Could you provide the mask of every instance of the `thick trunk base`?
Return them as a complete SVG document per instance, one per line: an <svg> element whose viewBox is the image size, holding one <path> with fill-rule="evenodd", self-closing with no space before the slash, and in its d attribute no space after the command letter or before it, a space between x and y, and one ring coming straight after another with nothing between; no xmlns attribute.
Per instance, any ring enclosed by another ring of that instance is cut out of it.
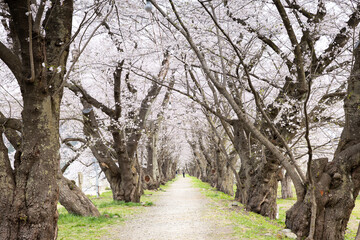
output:
<svg viewBox="0 0 360 240"><path fill-rule="evenodd" d="M245 205L245 208L249 211L254 212L271 219L275 219L277 214L277 205L276 201L277 197L278 179L279 171L276 165L270 164L266 164L261 168L254 171L248 170L251 174L247 174L251 177L245 178L244 173L245 169L241 169L240 177L243 181L243 188L237 190L235 198Z"/></svg>
<svg viewBox="0 0 360 240"><path fill-rule="evenodd" d="M331 162L328 163L326 159L313 160L315 161L312 167L313 177L315 181L315 195L317 206L317 215L314 239L319 240L323 239L334 240L344 239L346 228L351 212L355 205L355 200L359 190L354 187L360 184L358 184L360 177L360 168L354 170L351 175L347 174L338 166ZM298 199L295 205L286 212L286 226L301 238L307 237L309 233L309 226L311 215L310 190L308 191L303 199Z"/></svg>
<svg viewBox="0 0 360 240"><path fill-rule="evenodd" d="M141 181L140 176L140 168L138 162L137 164L137 159L133 159L132 164L125 164L123 163L120 169L121 173L121 180L120 185L116 186L117 192L113 193L114 199L118 201L133 202L139 203L142 191Z"/></svg>

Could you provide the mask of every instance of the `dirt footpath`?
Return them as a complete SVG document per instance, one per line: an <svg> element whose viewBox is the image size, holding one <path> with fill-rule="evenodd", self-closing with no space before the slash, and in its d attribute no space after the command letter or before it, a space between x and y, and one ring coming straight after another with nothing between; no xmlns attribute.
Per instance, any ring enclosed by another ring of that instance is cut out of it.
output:
<svg viewBox="0 0 360 240"><path fill-rule="evenodd" d="M227 222L218 219L212 209L208 200L200 193L198 189L192 187L191 179L181 177L176 181L164 192L159 195L155 203L155 206L149 207L148 211L135 216L132 220L127 221L125 225L112 230L112 239L131 240L170 240L174 239L179 240L197 240L228 239L232 239L232 230L231 226L226 226Z"/></svg>

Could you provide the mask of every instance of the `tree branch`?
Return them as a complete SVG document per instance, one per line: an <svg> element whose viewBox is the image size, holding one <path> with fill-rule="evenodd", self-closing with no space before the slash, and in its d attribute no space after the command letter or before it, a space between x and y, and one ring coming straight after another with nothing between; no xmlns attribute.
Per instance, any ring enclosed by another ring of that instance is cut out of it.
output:
<svg viewBox="0 0 360 240"><path fill-rule="evenodd" d="M114 93L115 111L115 117L114 115L115 120L119 119L121 115L121 77L123 68L122 67L124 63L124 60L121 60L123 61L119 62L113 75L114 79Z"/></svg>
<svg viewBox="0 0 360 240"><path fill-rule="evenodd" d="M73 82L71 83L73 84L67 84L66 88L67 87L70 90L76 95L81 94L84 100L86 100L88 103L104 112L107 115L111 118L114 118L115 116L115 111L105 105L94 98L89 94L87 93L85 89L84 89L79 85L78 85Z"/></svg>
<svg viewBox="0 0 360 240"><path fill-rule="evenodd" d="M89 141L85 141L85 142L79 149L75 150L77 152L75 156L68 161L66 163L61 169L61 172L64 173L71 164L78 159L85 150L89 145Z"/></svg>
<svg viewBox="0 0 360 240"><path fill-rule="evenodd" d="M14 75L18 82L21 82L22 80L21 67L22 65L20 59L9 49L1 42L0 43L0 58L9 68Z"/></svg>
<svg viewBox="0 0 360 240"><path fill-rule="evenodd" d="M6 118L0 111L0 125L1 125L6 128L12 129L21 132L22 130L22 121L18 119L10 118Z"/></svg>

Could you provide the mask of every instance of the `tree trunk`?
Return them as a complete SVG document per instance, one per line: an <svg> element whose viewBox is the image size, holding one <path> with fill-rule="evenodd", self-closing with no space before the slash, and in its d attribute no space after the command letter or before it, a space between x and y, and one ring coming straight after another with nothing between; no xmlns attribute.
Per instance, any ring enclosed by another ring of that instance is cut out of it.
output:
<svg viewBox="0 0 360 240"><path fill-rule="evenodd" d="M277 212L277 206L276 201L277 197L278 177L278 165L268 162L261 167L247 169L242 168L240 172L240 177L243 181L242 182L243 188L237 190L236 197L241 203L245 205L246 210L251 211L270 218L271 219L275 219ZM249 172L247 177L248 178L244 179L245 170Z"/></svg>
<svg viewBox="0 0 360 240"><path fill-rule="evenodd" d="M208 164L207 167L207 171L206 169L207 175L207 179L206 183L207 182L213 187L215 187L217 182L217 173L216 166Z"/></svg>
<svg viewBox="0 0 360 240"><path fill-rule="evenodd" d="M27 92L23 91L24 107L22 114L23 117L22 152L16 155L14 166L16 174L12 176L13 172L6 157L3 143L1 143L2 153L0 157L1 164L5 171L0 173L2 186L7 188L2 194L1 203L3 211L1 213L0 235L2 239L53 239L57 231L57 204L59 191L56 177L59 170L59 124L59 97L53 97L47 96L37 90L34 85L27 85Z"/></svg>
<svg viewBox="0 0 360 240"><path fill-rule="evenodd" d="M13 239L15 238L14 234L16 234L16 216L13 210L10 206L12 205L14 198L13 194L16 186L14 176L13 178L12 170L8 156L8 149L4 144L2 135L3 133L1 127L0 132L0 193L1 191L0 198L0 207L1 211L0 216L0 239Z"/></svg>
<svg viewBox="0 0 360 240"><path fill-rule="evenodd" d="M17 179L16 186L14 179L11 175L13 172L7 154L7 150L2 141L1 136L0 149L0 162L1 168L7 170L7 175L0 174L0 185L6 188L0 199L0 207L5 215L0 214L0 239L53 239L57 231L57 203L59 191L57 181L58 180L53 178L55 171L60 171L58 150L53 149L59 149L58 120L59 106L52 101L59 101L59 98L53 97L50 101L50 97L41 98L41 93L38 98L30 97L32 101L24 97L24 102L23 119L22 145L15 155L14 172L16 172L15 179ZM15 190L15 195L9 193L11 190ZM45 228L45 232L41 231Z"/></svg>
<svg viewBox="0 0 360 240"><path fill-rule="evenodd" d="M71 181L67 179L61 174L59 174L58 179L59 190L60 194L59 195L59 201L62 206L64 206L67 211L72 214L83 216L90 216L99 217L100 215L99 211L87 196L82 192L80 188L76 186L75 182Z"/></svg>
<svg viewBox="0 0 360 240"><path fill-rule="evenodd" d="M293 198L293 194L291 182L291 179L287 173L283 174L281 175L283 175L281 179L281 191L282 199Z"/></svg>
<svg viewBox="0 0 360 240"><path fill-rule="evenodd" d="M248 210L270 218L271 219L275 219L277 212L277 205L276 201L277 197L278 177L279 173L279 163L268 150L259 147L259 152L262 152L262 156L251 156L246 136L240 122L233 122L234 131L235 147L241 158L241 167L239 172L239 176L242 182L242 187L237 189L235 196L245 207Z"/></svg>
<svg viewBox="0 0 360 240"><path fill-rule="evenodd" d="M14 74L20 87L23 100L22 123L23 124L21 149L16 155L14 170L10 167L8 159L4 156L6 152L1 140L0 152L0 179L2 192L0 199L1 208L0 215L0 238L9 240L18 239L55 239L57 231L57 204L59 193L57 182L57 175L59 171L59 121L60 105L63 89L63 81L68 53L71 34L73 6L73 1L66 0L61 3L53 1L52 5L46 13L45 20L47 24L43 37L30 26L29 22L34 23L33 19L29 18L27 2L23 1L6 1L10 11L11 35L17 44L13 46L15 51L21 55L20 58L2 44L0 56ZM56 73L47 70L47 66L61 66L60 72ZM31 43L31 50L28 44Z"/></svg>
<svg viewBox="0 0 360 240"><path fill-rule="evenodd" d="M248 200L245 205L247 210L257 213L263 216L269 217L271 219L275 219L277 212L277 206L276 202L277 196L278 181L277 179L278 173L274 169L268 170L271 165L266 165L263 169L259 169L255 174L255 175L251 177L250 182L246 187L247 194Z"/></svg>
<svg viewBox="0 0 360 240"><path fill-rule="evenodd" d="M354 169L350 175L345 172L343 167L327 161L327 159L319 159L314 161L312 168L314 175L316 194L317 212L316 227L314 239L326 239L333 240L344 239L347 224L352 210L355 205L355 200L359 190L360 168ZM286 212L286 226L289 228L300 237L306 237L309 232L309 228L311 212L310 191L308 191L303 199L298 199L294 206Z"/></svg>
<svg viewBox="0 0 360 240"><path fill-rule="evenodd" d="M16 189L13 206L18 217L16 221L18 225L18 232L17 239L51 239L55 236L56 230L56 225L58 216L57 211L57 204L59 192L57 182L57 174L59 170L59 125L59 113L60 99L45 96L41 93L35 95L36 90L32 86L28 86L27 91L23 93L24 103L24 108L22 114L23 126L23 143L22 147L23 151L21 155L19 169L16 176ZM26 93L33 93L28 95Z"/></svg>
<svg viewBox="0 0 360 240"><path fill-rule="evenodd" d="M158 164L157 155L157 145L158 139L157 132L154 132L152 128L150 131L150 136L148 137L147 148L148 157L147 158L147 166L145 170L144 168L144 175L143 180L144 184L143 184L145 189L147 189L151 190L159 188L160 184L160 172Z"/></svg>
<svg viewBox="0 0 360 240"><path fill-rule="evenodd" d="M94 156L99 163L100 168L101 168L110 184L113 194L113 200L130 202L140 202L141 191L140 180L140 168L136 154L136 144L127 146L123 138L119 129L113 129L112 132L114 140L114 145L115 153L111 154L109 150L109 147L104 144L100 135L99 127L95 117L94 110L87 113L83 113L84 127L83 131L85 135L94 139L94 144L90 148ZM81 101L85 109L91 109L91 105L82 98ZM116 159L113 159L113 155L116 155ZM117 160L118 165L117 165L115 160Z"/></svg>
<svg viewBox="0 0 360 240"><path fill-rule="evenodd" d="M218 168L217 177L218 175L217 180L216 188L220 191L226 194L228 194L232 196L234 195L233 187L234 183L234 177L233 172L229 166L224 162L219 166L218 164L217 170Z"/></svg>
<svg viewBox="0 0 360 240"><path fill-rule="evenodd" d="M169 169L171 168L171 159L169 155L165 156L162 162L161 169L161 184L164 184L170 180L170 173ZM198 175L199 173L197 170L196 174Z"/></svg>
<svg viewBox="0 0 360 240"><path fill-rule="evenodd" d="M159 173L160 180L160 184L164 184L166 182L165 180L165 176L163 170L165 162L165 161L163 157L159 157L158 159Z"/></svg>
<svg viewBox="0 0 360 240"><path fill-rule="evenodd" d="M240 202L243 203L247 202L247 197L246 193L245 188L246 177L244 167L242 163L239 171L238 174L240 181L240 182L236 184L237 188L235 194L235 200Z"/></svg>
<svg viewBox="0 0 360 240"><path fill-rule="evenodd" d="M119 196L118 194L114 200L118 200L128 202L140 202L141 192L140 166L139 165L136 158L128 159L123 159L119 165L122 178L122 180L120 184L120 189Z"/></svg>
<svg viewBox="0 0 360 240"><path fill-rule="evenodd" d="M4 239L54 239L57 232L57 221L58 217L57 208L57 204L59 193L57 182L57 174L59 170L59 150L60 146L59 141L59 118L62 89L59 89L59 93L53 96L44 90L40 83L45 79L35 79L35 83L25 83L22 87L22 93L24 105L22 113L23 130L22 133L22 150L21 155L15 161L15 171L14 182L16 185L11 184L7 191L14 190L13 194L11 194L12 202L7 208L11 208L10 213L5 217L5 221L1 223L0 233ZM71 13L67 18L71 26ZM63 74L59 74L58 78L62 79ZM55 10L54 15L59 14Z"/></svg>
<svg viewBox="0 0 360 240"><path fill-rule="evenodd" d="M119 132L113 132L114 144L114 148L116 152L118 160L119 168L121 179L118 191L116 197L114 194L114 200L129 202L140 202L141 192L142 194L141 181L141 171L136 152L138 142L131 143L131 139L129 140L130 144L125 143L124 139Z"/></svg>
<svg viewBox="0 0 360 240"><path fill-rule="evenodd" d="M205 182L208 182L212 187L216 187L217 183L217 170L216 163L209 153L207 149L205 147L202 141L203 140L199 138L199 144L200 150L206 161L205 166L206 164L206 178Z"/></svg>
<svg viewBox="0 0 360 240"><path fill-rule="evenodd" d="M171 163L170 174L169 172L170 176L170 179L174 179L176 176L177 163L176 161L172 161Z"/></svg>

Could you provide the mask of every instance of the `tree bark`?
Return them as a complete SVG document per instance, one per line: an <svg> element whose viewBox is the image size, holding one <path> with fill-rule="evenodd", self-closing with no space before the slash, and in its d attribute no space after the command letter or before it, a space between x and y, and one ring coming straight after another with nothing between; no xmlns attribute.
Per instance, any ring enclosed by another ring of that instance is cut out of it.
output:
<svg viewBox="0 0 360 240"><path fill-rule="evenodd" d="M169 182L168 171L168 170L170 166L170 158L167 156L166 155L163 159L161 167L161 176L162 174L161 180L161 184L165 184L168 180Z"/></svg>
<svg viewBox="0 0 360 240"><path fill-rule="evenodd" d="M353 170L350 175L344 171L344 167L332 162L330 162L326 159L319 159L314 161L312 168L314 181L315 179L315 194L317 206L317 215L314 239L327 239L331 240L344 239L346 227L352 210L355 205L355 200L359 190L360 169L359 167ZM289 228L300 237L306 237L309 233L311 210L310 191L309 189L303 199L298 199L292 208L287 211L286 216L286 226Z"/></svg>
<svg viewBox="0 0 360 240"><path fill-rule="evenodd" d="M98 210L88 197L82 192L80 188L76 186L75 182L71 181L63 176L60 172L58 176L59 193L60 191L59 197L59 201L62 206L64 206L67 211L72 214L83 216L90 216L99 217L100 213Z"/></svg>
<svg viewBox="0 0 360 240"><path fill-rule="evenodd" d="M18 224L18 231L17 236L11 236L9 239L17 238L22 239L51 239L56 234L57 212L57 204L59 191L56 177L59 170L59 131L59 107L60 99L56 97L45 96L41 93L35 94L38 90L33 85L29 85L23 93L24 103L24 109L22 113L23 118L22 151L21 156L17 163L18 165L15 177L16 181L16 190L14 196L13 207L18 219L12 220Z"/></svg>
<svg viewBox="0 0 360 240"><path fill-rule="evenodd" d="M0 171L0 192L3 194L0 194L0 207L1 211L0 216L0 239L10 239L16 232L16 224L14 224L16 221L16 216L13 210L8 206L11 206L13 202L14 198L14 191L16 187L14 177L12 173L12 170L8 156L8 150L3 141L2 135L3 133L1 128L0 131L0 168L3 171Z"/></svg>
<svg viewBox="0 0 360 240"><path fill-rule="evenodd" d="M159 154L159 158L160 176L160 183L163 184L167 184L165 183L172 179L176 176L176 172L177 164L174 160L171 155L168 151L168 149L162 149Z"/></svg>
<svg viewBox="0 0 360 240"><path fill-rule="evenodd" d="M90 138L95 139L94 143L90 147L92 153L99 163L100 168L101 168L110 184L113 195L113 200L120 201L125 201L140 202L140 171L136 156L133 148L129 149L127 148L122 139L119 131L113 130L114 146L115 152L111 152L108 146L105 145L101 138L98 124L93 109L88 113L83 113L84 125L84 134ZM83 99L81 101L85 109L90 109L91 105ZM131 159L128 154L133 154ZM115 160L119 160L117 165Z"/></svg>
<svg viewBox="0 0 360 240"><path fill-rule="evenodd" d="M200 150L206 161L206 182L208 182L212 187L216 187L217 181L218 183L217 176L217 168L216 163L209 153L207 149L206 149L202 140L202 138L199 138L199 142L198 140ZM201 137L201 135L198 136Z"/></svg>
<svg viewBox="0 0 360 240"><path fill-rule="evenodd" d="M114 199L127 202L140 202L141 192L142 192L141 183L141 171L136 152L138 141L133 141L130 139L128 144L125 143L124 138L119 132L112 132L114 141L114 148L117 155L121 180L118 193Z"/></svg>

